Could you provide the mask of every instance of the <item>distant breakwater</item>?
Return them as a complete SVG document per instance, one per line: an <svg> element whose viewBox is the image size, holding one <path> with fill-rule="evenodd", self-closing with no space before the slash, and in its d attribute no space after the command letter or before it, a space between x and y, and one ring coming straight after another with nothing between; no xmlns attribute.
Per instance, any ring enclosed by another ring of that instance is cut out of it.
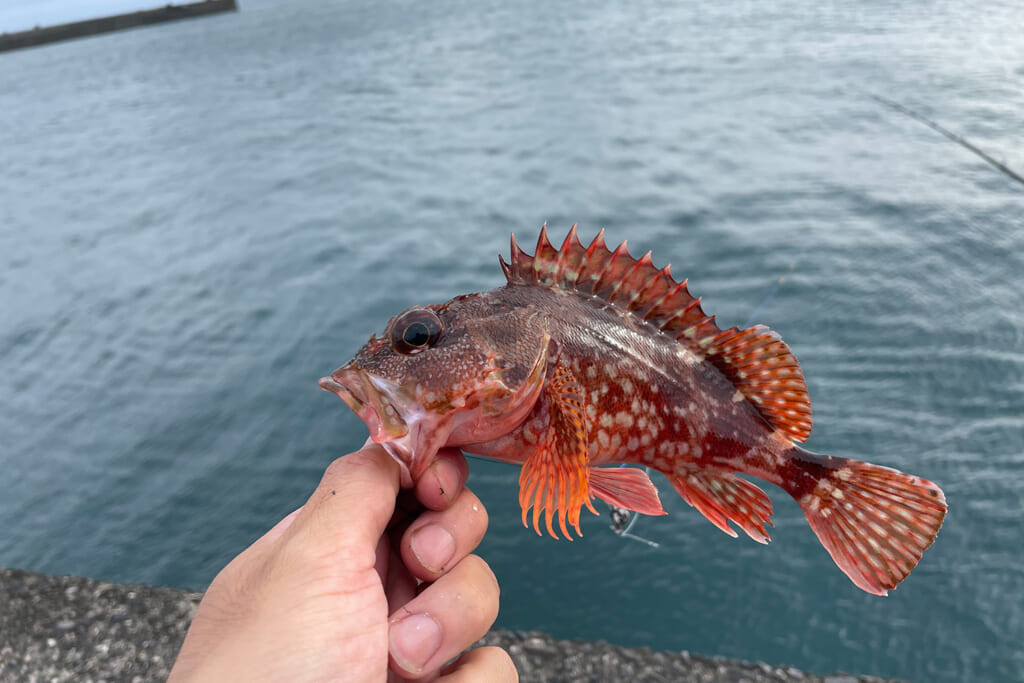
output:
<svg viewBox="0 0 1024 683"><path fill-rule="evenodd" d="M11 33L0 33L0 52L33 47L49 43L85 37L98 34L134 28L159 23L203 16L218 13L237 10L237 0L204 0L204 1L180 5L169 5L155 9L104 17Z"/></svg>

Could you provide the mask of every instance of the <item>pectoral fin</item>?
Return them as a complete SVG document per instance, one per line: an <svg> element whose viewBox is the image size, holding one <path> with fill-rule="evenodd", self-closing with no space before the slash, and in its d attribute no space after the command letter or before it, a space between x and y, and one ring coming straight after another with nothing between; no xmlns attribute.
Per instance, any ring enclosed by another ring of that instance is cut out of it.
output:
<svg viewBox="0 0 1024 683"><path fill-rule="evenodd" d="M527 512L533 507L532 523L535 530L540 534L540 515L543 510L547 532L557 539L552 523L557 512L559 527L564 537L571 540L566 521L581 535L579 524L580 510L585 505L597 515L590 501L588 440L583 401L583 390L569 370L556 363L550 367L543 391L538 403L538 410L547 411L548 421L547 427L537 440L537 447L524 463L519 480L523 525L527 526Z"/></svg>

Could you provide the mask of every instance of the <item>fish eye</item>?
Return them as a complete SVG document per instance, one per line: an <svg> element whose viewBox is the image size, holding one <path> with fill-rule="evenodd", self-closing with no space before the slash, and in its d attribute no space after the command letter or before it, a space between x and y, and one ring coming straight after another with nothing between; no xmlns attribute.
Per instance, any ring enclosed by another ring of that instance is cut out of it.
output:
<svg viewBox="0 0 1024 683"><path fill-rule="evenodd" d="M394 350L405 355L411 355L419 352L435 344L443 331L442 323L436 314L431 310L420 308L413 308L399 315L392 324L390 335L391 345Z"/></svg>

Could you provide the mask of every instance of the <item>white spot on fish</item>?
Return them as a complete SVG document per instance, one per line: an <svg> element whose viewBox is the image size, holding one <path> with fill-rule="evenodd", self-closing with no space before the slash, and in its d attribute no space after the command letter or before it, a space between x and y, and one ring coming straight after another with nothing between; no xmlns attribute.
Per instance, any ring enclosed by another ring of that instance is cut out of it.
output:
<svg viewBox="0 0 1024 683"><path fill-rule="evenodd" d="M745 399L745 395L740 390L736 390L732 397L732 402L737 403L741 402Z"/></svg>

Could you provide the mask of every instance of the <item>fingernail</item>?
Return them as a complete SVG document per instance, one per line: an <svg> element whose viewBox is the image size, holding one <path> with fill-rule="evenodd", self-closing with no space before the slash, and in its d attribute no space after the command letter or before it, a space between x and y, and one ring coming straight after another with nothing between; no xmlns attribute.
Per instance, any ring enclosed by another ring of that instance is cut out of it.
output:
<svg viewBox="0 0 1024 683"><path fill-rule="evenodd" d="M415 531L410 540L410 546L415 556L426 569L433 572L441 572L452 559L455 553L456 547L455 539L447 529L435 524L430 524Z"/></svg>
<svg viewBox="0 0 1024 683"><path fill-rule="evenodd" d="M428 661L438 650L441 644L441 627L435 619L427 614L417 614L406 617L390 627L390 643L389 648L391 656L400 667L410 674L417 674L423 671Z"/></svg>

